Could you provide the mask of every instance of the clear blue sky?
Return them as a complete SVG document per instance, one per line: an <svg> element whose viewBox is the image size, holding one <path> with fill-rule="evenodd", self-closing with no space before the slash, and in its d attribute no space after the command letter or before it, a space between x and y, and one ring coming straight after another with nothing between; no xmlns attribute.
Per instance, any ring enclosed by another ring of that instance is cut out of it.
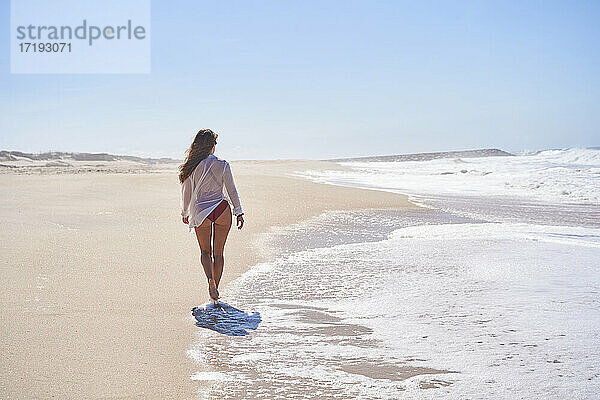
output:
<svg viewBox="0 0 600 400"><path fill-rule="evenodd" d="M455 1L451 2L355 1L152 1L152 74L144 75L11 75L9 57L9 1L1 0L0 73L0 149L28 151L77 151L181 157L198 128L211 128L220 134L217 154L229 159L320 158L495 147L510 150L600 146L600 1Z"/></svg>

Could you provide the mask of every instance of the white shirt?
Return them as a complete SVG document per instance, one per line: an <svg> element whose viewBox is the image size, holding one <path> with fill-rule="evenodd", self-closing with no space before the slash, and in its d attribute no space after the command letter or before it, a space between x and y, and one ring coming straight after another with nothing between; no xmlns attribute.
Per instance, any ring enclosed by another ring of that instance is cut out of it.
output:
<svg viewBox="0 0 600 400"><path fill-rule="evenodd" d="M207 158L201 161L190 175L185 180L182 185L182 217L189 216L189 230L191 231L193 227L200 225L204 220L219 204L224 199L234 206L233 213L236 216L242 213L242 209L231 171L229 163L210 154Z"/></svg>

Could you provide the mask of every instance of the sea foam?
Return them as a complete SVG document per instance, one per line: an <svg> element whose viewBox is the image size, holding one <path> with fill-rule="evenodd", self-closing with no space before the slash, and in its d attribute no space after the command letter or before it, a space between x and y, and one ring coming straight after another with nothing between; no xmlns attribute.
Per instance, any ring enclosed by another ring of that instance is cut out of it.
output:
<svg viewBox="0 0 600 400"><path fill-rule="evenodd" d="M424 161L386 162L340 162L350 170L314 170L304 171L297 174L319 182L356 186L393 191L416 195L466 195L470 196L497 195L515 196L530 199L588 204L600 204L600 149L577 149L550 150L511 156L501 156L466 158L442 158Z"/></svg>

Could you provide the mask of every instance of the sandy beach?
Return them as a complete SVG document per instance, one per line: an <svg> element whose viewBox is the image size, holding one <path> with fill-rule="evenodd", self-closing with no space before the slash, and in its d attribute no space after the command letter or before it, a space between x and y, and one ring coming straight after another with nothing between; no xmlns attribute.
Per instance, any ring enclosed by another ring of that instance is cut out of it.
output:
<svg viewBox="0 0 600 400"><path fill-rule="evenodd" d="M1 342L3 375L0 387L0 398L104 398L137 399L159 398L190 399L197 397L198 383L189 379L192 374L209 366L197 365L186 353L200 329L193 324L189 309L208 301L206 281L199 262L199 253L195 237L180 220L180 188L175 163L152 168L135 168L130 165L114 165L109 162L98 166L70 168L59 165L26 169L3 169L0 178L2 190L0 212L2 248L2 329ZM246 217L245 227L240 231L232 227L225 250L225 268L221 288L264 259L267 253L259 247L258 236L273 226L286 226L318 215L329 210L392 209L416 210L404 195L316 183L289 174L309 169L337 169L344 168L332 162L289 160L285 161L231 161L232 168Z"/></svg>
<svg viewBox="0 0 600 400"><path fill-rule="evenodd" d="M185 2L133 1L60 3L25 0L4 1L4 69L0 76L0 304L2 317L0 399L355 400L522 399L533 400L600 400L600 134L598 52L600 1L552 2L521 1L435 2ZM207 266L207 230L199 230L204 256L191 226L212 216L224 218L221 190L236 216L245 213L241 231L234 216L222 255L223 235L218 232L213 246L219 273L218 302L211 299L201 258Z"/></svg>

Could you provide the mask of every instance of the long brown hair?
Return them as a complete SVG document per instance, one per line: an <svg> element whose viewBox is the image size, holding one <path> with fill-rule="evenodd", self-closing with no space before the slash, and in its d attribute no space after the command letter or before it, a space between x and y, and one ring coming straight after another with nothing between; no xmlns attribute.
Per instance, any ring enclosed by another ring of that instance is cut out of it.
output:
<svg viewBox="0 0 600 400"><path fill-rule="evenodd" d="M219 135L208 129L201 129L196 135L193 142L186 151L187 155L184 163L179 166L179 179L180 183L183 183L187 177L191 174L199 163L203 160L207 158L211 151L213 146L218 142L216 140Z"/></svg>

